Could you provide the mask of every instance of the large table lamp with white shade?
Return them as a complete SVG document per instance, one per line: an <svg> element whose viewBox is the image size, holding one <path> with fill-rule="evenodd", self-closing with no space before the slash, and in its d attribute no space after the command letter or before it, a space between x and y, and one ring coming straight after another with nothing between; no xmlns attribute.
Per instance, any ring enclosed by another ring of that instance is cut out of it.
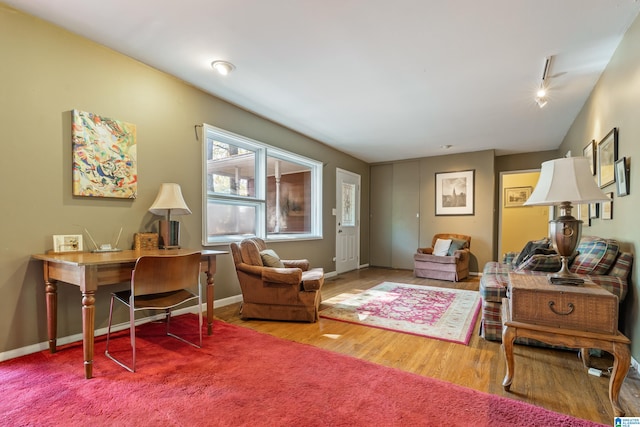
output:
<svg viewBox="0 0 640 427"><path fill-rule="evenodd" d="M574 274L569 271L568 261L575 251L580 241L582 230L582 221L572 217L573 204L584 204L610 201L608 197L596 184L589 165L589 160L584 157L569 157L547 161L542 163L540 174L537 185L529 198L523 205L528 206L558 206L559 214L556 219L550 221L550 235L554 248L561 258L562 262L561 270L551 275L550 279L552 283L561 284L578 284L581 280Z"/></svg>

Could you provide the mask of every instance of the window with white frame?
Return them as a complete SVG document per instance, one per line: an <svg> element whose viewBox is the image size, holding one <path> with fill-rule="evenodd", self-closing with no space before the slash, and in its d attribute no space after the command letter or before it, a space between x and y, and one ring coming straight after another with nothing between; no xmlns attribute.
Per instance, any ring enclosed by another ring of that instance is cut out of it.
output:
<svg viewBox="0 0 640 427"><path fill-rule="evenodd" d="M322 195L322 163L206 124L203 129L203 245L215 245L254 236L269 240L309 239L322 237L321 205Z"/></svg>

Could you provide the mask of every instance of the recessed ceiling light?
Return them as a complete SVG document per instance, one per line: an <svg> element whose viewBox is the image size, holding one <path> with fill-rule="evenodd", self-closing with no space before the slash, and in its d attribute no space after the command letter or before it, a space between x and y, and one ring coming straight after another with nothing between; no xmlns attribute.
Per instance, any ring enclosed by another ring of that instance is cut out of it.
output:
<svg viewBox="0 0 640 427"><path fill-rule="evenodd" d="M447 150L453 147L452 146L451 144L447 144L445 145L441 145L440 148L443 149Z"/></svg>
<svg viewBox="0 0 640 427"><path fill-rule="evenodd" d="M211 67L220 74L225 76L235 69L235 66L229 62L221 60L216 60L211 63Z"/></svg>

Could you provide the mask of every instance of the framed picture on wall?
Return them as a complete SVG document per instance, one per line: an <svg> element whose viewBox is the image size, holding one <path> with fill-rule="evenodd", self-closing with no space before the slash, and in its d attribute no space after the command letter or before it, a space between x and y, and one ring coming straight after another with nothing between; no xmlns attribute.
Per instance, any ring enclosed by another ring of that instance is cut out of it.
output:
<svg viewBox="0 0 640 427"><path fill-rule="evenodd" d="M611 193L607 193L607 195L611 200L607 202L602 202L601 204L602 206L601 211L602 209L601 218L604 220L609 220L613 219L613 192L609 192Z"/></svg>
<svg viewBox="0 0 640 427"><path fill-rule="evenodd" d="M578 205L578 218L583 222L583 226L587 227L591 225L590 214L590 208L589 204L582 204Z"/></svg>
<svg viewBox="0 0 640 427"><path fill-rule="evenodd" d="M474 186L475 170L465 170L467 171L449 172L440 172L435 174L435 215L474 215Z"/></svg>
<svg viewBox="0 0 640 427"><path fill-rule="evenodd" d="M590 203L589 206L589 217L590 219L594 219L599 217L599 204L597 203Z"/></svg>
<svg viewBox="0 0 640 427"><path fill-rule="evenodd" d="M626 157L623 157L615 162L616 186L617 190L617 194L620 198L629 194L629 171L626 165Z"/></svg>
<svg viewBox="0 0 640 427"><path fill-rule="evenodd" d="M618 135L617 128L613 128L598 144L597 155L597 159L598 185L603 188L613 183L615 180L614 164L617 159L618 151Z"/></svg>
<svg viewBox="0 0 640 427"><path fill-rule="evenodd" d="M521 207L531 195L533 187L528 186L523 187L515 187L505 188L504 193L504 207Z"/></svg>
<svg viewBox="0 0 640 427"><path fill-rule="evenodd" d="M595 140L592 140L584 147L583 152L583 156L588 159L592 175L596 175L596 144Z"/></svg>
<svg viewBox="0 0 640 427"><path fill-rule="evenodd" d="M122 121L79 110L72 110L72 154L73 158L72 177L72 196L122 198L133 199L137 198L137 166L136 125Z"/></svg>

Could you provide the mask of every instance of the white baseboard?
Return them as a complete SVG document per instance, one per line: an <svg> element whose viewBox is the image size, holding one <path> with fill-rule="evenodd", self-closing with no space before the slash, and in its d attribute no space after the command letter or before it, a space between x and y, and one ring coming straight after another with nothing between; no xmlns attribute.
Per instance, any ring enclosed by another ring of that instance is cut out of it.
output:
<svg viewBox="0 0 640 427"><path fill-rule="evenodd" d="M0 362L49 349L48 341L31 345L0 353ZM242 295L237 295L214 301L214 308L222 307L242 301ZM57 345L59 346L82 341L82 333L57 338ZM137 326L164 318L164 313L135 320ZM178 315L188 313L197 313L197 306L192 306L172 311L173 315ZM116 332L121 330L125 330L129 328L129 323L125 322L116 325L112 325L112 332ZM95 330L95 337L107 334L107 327ZM206 312L206 302L201 307L202 313Z"/></svg>

